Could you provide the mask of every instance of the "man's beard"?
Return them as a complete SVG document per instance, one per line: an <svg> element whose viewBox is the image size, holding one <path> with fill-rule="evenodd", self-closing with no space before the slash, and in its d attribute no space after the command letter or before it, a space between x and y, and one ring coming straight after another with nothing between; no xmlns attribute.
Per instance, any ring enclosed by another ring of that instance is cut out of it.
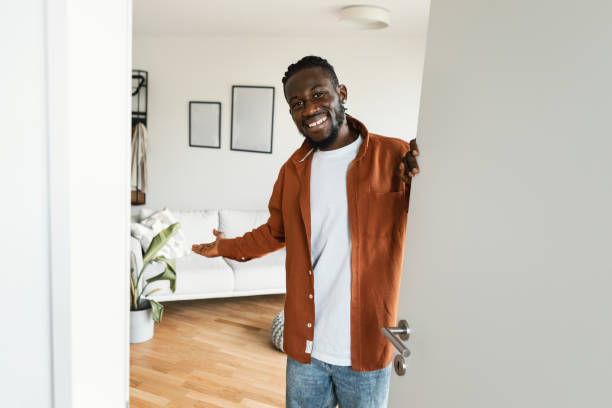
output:
<svg viewBox="0 0 612 408"><path fill-rule="evenodd" d="M343 105L340 105L340 109L335 111L336 115L336 121L332 125L332 127L330 135L324 139L322 141L318 142L310 138L310 137L303 133L302 134L305 138L307 142L312 148L321 150L325 150L331 146L337 139L339 135L339 131L345 119L345 109Z"/></svg>

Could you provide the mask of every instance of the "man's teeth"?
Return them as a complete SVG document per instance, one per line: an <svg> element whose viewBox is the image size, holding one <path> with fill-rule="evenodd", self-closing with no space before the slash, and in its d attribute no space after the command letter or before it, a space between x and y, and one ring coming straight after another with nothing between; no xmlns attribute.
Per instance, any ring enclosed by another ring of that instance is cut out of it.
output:
<svg viewBox="0 0 612 408"><path fill-rule="evenodd" d="M311 128L315 126L319 125L327 120L327 117L324 117L315 122L308 124L308 127Z"/></svg>

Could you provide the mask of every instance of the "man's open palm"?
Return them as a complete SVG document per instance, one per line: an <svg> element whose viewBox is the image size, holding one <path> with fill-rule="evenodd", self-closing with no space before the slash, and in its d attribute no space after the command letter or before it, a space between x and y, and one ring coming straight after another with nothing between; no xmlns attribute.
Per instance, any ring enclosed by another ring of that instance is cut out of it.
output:
<svg viewBox="0 0 612 408"><path fill-rule="evenodd" d="M224 238L224 233L213 229L213 233L217 239L213 243L196 244L192 244L192 251L198 254L208 257L215 257L219 256L217 245L220 240Z"/></svg>

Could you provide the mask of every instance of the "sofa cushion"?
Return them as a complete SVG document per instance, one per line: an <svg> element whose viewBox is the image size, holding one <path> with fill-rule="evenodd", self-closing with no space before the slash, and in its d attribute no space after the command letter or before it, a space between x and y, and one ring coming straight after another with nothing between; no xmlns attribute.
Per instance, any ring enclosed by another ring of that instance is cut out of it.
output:
<svg viewBox="0 0 612 408"><path fill-rule="evenodd" d="M157 281L150 284L146 291L157 288L161 289L152 296L153 299L169 295L178 296L188 294L193 294L202 295L208 293L215 293L230 292L234 290L234 277L232 269L229 266L221 257L209 258L193 253L176 259L177 275L177 279L176 290L173 294L170 290L168 281ZM157 264L149 267L145 272L145 279L150 278L162 272L164 266Z"/></svg>
<svg viewBox="0 0 612 408"><path fill-rule="evenodd" d="M276 251L262 257L253 259L247 262L240 262L229 259L226 259L227 263L231 266L234 271L235 283L235 291L269 289L277 289L284 290L285 286L285 261L286 253L285 248ZM248 232L267 222L269 215L269 210L228 210L224 209L219 211L219 224L220 230L224 232L226 238L233 238L241 236L246 232Z"/></svg>
<svg viewBox="0 0 612 408"><path fill-rule="evenodd" d="M213 234L213 229L219 229L219 215L217 210L199 211L184 211L174 210L173 213L178 222L180 222L185 239L186 245L190 252L192 244L198 244L207 243L215 241L215 238Z"/></svg>
<svg viewBox="0 0 612 408"><path fill-rule="evenodd" d="M248 232L267 222L269 215L269 210L228 210L224 209L219 211L219 230L225 233L225 238L233 238L241 236L246 232Z"/></svg>
<svg viewBox="0 0 612 408"><path fill-rule="evenodd" d="M252 259L246 262L240 262L229 259L225 259L234 272L234 290L237 291L270 289L271 290L285 290L285 282L286 278L285 269L285 264L286 250L284 248L259 258Z"/></svg>
<svg viewBox="0 0 612 408"><path fill-rule="evenodd" d="M163 209L154 212L137 223L131 223L131 235L140 240L144 252L146 252L155 236L164 229L178 221L175 216L168 208L164 207ZM163 256L173 259L183 256L191 252L191 246L187 247L182 225L159 251L156 256Z"/></svg>
<svg viewBox="0 0 612 408"><path fill-rule="evenodd" d="M137 218L138 218L136 222L138 222L148 217L155 212L155 210L151 208L145 207L141 207L138 213Z"/></svg>

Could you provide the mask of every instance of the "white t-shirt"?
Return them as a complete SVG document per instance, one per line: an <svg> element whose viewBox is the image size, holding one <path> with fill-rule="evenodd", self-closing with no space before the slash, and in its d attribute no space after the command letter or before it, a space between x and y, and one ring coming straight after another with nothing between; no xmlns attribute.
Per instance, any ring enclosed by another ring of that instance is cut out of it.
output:
<svg viewBox="0 0 612 408"><path fill-rule="evenodd" d="M351 366L350 310L351 306L351 244L348 215L346 178L349 166L357 154L363 138L359 137L349 145L338 149L327 151L316 150L313 155L311 167L310 190L311 234L311 252L314 275L314 290L315 314L314 335L311 356L330 364Z"/></svg>

